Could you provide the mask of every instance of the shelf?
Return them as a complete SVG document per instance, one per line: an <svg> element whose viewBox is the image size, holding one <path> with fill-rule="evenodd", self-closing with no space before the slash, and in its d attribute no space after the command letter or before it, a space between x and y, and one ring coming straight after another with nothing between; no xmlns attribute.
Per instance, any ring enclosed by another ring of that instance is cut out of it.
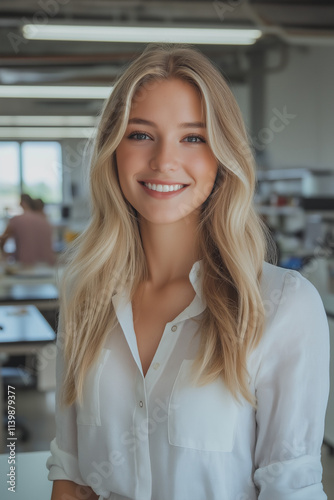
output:
<svg viewBox="0 0 334 500"><path fill-rule="evenodd" d="M257 207L256 205L256 210L259 214L264 215L268 215L272 216L279 215L293 215L302 214L305 212L304 211L301 207L297 206L276 206L262 205L258 205Z"/></svg>
<svg viewBox="0 0 334 500"><path fill-rule="evenodd" d="M306 174L307 170L300 168L291 169L287 168L288 169L278 169L258 170L256 173L258 181L270 181L291 180L299 180L303 178Z"/></svg>
<svg viewBox="0 0 334 500"><path fill-rule="evenodd" d="M286 168L282 169L275 169L261 170L257 170L256 175L258 181L270 181L293 180L302 180L306 176L310 174L316 176L333 175L333 170L325 169L297 168Z"/></svg>

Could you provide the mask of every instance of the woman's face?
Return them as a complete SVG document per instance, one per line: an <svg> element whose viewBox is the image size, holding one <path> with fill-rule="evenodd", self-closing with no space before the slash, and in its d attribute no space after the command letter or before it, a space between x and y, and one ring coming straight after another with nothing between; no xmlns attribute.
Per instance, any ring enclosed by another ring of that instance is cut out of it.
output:
<svg viewBox="0 0 334 500"><path fill-rule="evenodd" d="M147 87L139 90L133 101L126 132L116 151L117 168L121 188L125 197L141 216L148 221L159 224L172 223L185 218L198 220L200 208L211 192L214 185L217 172L217 162L207 142L207 134L202 111L201 100L196 89L186 81L178 79L151 82Z"/></svg>

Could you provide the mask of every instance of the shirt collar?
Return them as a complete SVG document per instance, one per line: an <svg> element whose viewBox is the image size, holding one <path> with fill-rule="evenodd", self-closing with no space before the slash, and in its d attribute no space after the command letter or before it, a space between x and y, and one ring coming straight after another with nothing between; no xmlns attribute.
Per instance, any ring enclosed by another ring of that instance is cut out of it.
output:
<svg viewBox="0 0 334 500"><path fill-rule="evenodd" d="M122 329L135 361L141 371L141 363L138 350L136 336L133 324L133 316L132 305L129 299L128 291L124 290L115 293L112 298L112 302L114 307L119 324ZM198 261L194 263L189 274L189 279L195 291L195 296L191 303L175 318L173 319L173 323L178 323L197 316L205 310L206 304L202 297L202 261Z"/></svg>
<svg viewBox="0 0 334 500"><path fill-rule="evenodd" d="M195 291L197 296L204 302L205 302L203 295L202 289L203 275L203 261L201 260L197 260L193 265L189 274L189 279Z"/></svg>
<svg viewBox="0 0 334 500"><path fill-rule="evenodd" d="M202 290L203 274L203 265L202 260L197 260L193 265L190 271L189 276L189 280L194 289L196 295L192 302L175 320L181 320L181 316L183 318L195 316L203 312L206 307L206 303L203 294ZM112 302L118 317L121 311L126 309L128 310L127 306L129 303L129 299L128 294L124 291L117 291L112 298Z"/></svg>

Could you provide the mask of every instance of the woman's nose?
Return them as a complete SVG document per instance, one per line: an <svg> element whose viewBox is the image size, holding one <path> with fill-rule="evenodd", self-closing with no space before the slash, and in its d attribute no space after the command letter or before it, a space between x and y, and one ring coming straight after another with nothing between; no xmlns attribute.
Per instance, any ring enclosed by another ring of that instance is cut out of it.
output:
<svg viewBox="0 0 334 500"><path fill-rule="evenodd" d="M150 162L150 166L152 170L164 172L177 170L178 168L179 162L177 158L177 154L175 146L169 142L165 141L158 144L157 145L154 151L154 153Z"/></svg>

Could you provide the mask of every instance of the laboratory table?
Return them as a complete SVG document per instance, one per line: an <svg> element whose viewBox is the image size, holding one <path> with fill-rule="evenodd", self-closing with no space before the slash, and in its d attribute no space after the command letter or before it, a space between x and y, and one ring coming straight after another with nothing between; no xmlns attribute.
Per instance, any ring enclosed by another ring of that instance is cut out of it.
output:
<svg viewBox="0 0 334 500"><path fill-rule="evenodd" d="M51 452L47 451L39 451L37 452L28 452L15 454L15 464L9 464L7 460L13 460L9 456L10 451L0 455L0 469L2 472L0 486L0 498L3 500L51 500L52 482L47 479L48 472L46 465L46 461ZM15 493L7 489L11 484L7 484L8 476L11 467L15 466Z"/></svg>
<svg viewBox="0 0 334 500"><path fill-rule="evenodd" d="M7 479L7 475L10 471L10 464L8 464L8 453L0 454L0 470L3 472L0 481L0 496L1 500L50 500L52 491L53 482L48 480L48 470L46 466L47 459L50 455L50 451L39 451L33 452L18 453L15 458L15 483L16 481L15 493L8 491ZM68 494L63 498L71 498ZM103 500L102 495L98 499Z"/></svg>
<svg viewBox="0 0 334 500"><path fill-rule="evenodd" d="M21 282L17 283L8 283L4 284L0 283L0 305L29 304L34 305L40 309L52 309L58 307L58 291L55 285L51 283L24 283Z"/></svg>
<svg viewBox="0 0 334 500"><path fill-rule="evenodd" d="M30 305L12 306L6 306L0 305L0 353L11 355L17 355L36 354L44 347L51 343L55 344L56 335L54 331L35 306ZM3 402L3 383L1 375L1 355L0 357L0 412L1 420L4 413ZM3 446L3 428L0 424L0 446ZM47 364L53 360L46 359Z"/></svg>

